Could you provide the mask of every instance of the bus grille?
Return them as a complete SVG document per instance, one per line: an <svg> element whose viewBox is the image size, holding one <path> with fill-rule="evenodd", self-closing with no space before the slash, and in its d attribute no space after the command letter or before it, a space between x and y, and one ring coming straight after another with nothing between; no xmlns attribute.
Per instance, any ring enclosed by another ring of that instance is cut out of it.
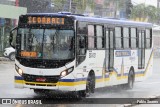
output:
<svg viewBox="0 0 160 107"><path fill-rule="evenodd" d="M35 75L23 74L23 77L26 82L36 82L49 83L57 83L60 78L59 74L58 76L43 76ZM38 78L45 78L45 81L39 81L35 80Z"/></svg>
<svg viewBox="0 0 160 107"><path fill-rule="evenodd" d="M56 86L56 84L41 84L29 83L25 83L26 85L39 86L49 86L47 87L52 86Z"/></svg>

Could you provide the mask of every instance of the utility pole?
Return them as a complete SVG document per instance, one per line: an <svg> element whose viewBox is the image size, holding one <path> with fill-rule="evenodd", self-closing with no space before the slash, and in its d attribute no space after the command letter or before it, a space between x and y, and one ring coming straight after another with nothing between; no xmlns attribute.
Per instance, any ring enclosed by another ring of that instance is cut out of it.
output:
<svg viewBox="0 0 160 107"><path fill-rule="evenodd" d="M126 3L126 14L127 18L129 18L131 14L133 6L132 2L130 1L132 0L127 0Z"/></svg>
<svg viewBox="0 0 160 107"><path fill-rule="evenodd" d="M117 18L118 6L119 3L118 0L116 0L115 3L115 7L114 18Z"/></svg>

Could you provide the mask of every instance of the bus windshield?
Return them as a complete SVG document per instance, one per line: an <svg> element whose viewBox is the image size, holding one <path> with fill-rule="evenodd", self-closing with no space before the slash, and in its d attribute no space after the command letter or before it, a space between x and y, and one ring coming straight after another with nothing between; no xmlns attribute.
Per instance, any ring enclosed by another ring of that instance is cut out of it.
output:
<svg viewBox="0 0 160 107"><path fill-rule="evenodd" d="M74 58L74 52L73 48L74 38L74 30L49 29L37 29L23 28L19 28L18 30L18 34L21 40L20 45L20 49L19 53L20 57L26 58L39 59L60 60L65 60Z"/></svg>

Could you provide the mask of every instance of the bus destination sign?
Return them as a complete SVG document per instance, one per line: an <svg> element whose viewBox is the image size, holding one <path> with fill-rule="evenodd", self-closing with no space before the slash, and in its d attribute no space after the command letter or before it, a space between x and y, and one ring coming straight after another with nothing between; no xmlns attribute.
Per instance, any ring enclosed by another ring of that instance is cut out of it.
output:
<svg viewBox="0 0 160 107"><path fill-rule="evenodd" d="M31 24L55 24L64 25L65 18L64 20L64 18L60 18L56 17L58 18L52 17L34 17L30 16L29 18L28 16L28 22L26 23Z"/></svg>

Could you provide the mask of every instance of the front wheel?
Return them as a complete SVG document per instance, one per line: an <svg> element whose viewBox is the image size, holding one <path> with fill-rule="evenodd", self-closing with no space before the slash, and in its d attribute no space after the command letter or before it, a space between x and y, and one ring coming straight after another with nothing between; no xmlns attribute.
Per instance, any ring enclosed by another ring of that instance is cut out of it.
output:
<svg viewBox="0 0 160 107"><path fill-rule="evenodd" d="M89 75L86 82L86 90L84 90L78 91L78 96L81 97L88 97L92 94L90 93L94 93L95 87L95 75L93 73L89 74Z"/></svg>

